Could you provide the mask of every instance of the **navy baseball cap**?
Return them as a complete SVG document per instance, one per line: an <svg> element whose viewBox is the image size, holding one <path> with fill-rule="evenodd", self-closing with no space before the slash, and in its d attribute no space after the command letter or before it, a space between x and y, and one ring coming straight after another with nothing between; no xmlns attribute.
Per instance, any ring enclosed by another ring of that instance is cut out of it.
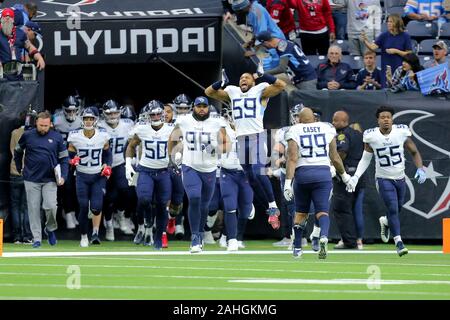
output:
<svg viewBox="0 0 450 320"><path fill-rule="evenodd" d="M268 31L262 31L264 32L260 32L256 37L256 40L260 41L261 43L265 41L268 41L273 38L272 34Z"/></svg>
<svg viewBox="0 0 450 320"><path fill-rule="evenodd" d="M42 31L38 23L35 22L30 20L26 22L25 26L29 28L34 32L40 35L42 35Z"/></svg>
<svg viewBox="0 0 450 320"><path fill-rule="evenodd" d="M200 96L196 98L194 102L194 106L203 105L209 105L208 99L207 98L203 96Z"/></svg>
<svg viewBox="0 0 450 320"><path fill-rule="evenodd" d="M232 10L236 12L240 11L246 8L251 4L249 0L234 0L232 4Z"/></svg>

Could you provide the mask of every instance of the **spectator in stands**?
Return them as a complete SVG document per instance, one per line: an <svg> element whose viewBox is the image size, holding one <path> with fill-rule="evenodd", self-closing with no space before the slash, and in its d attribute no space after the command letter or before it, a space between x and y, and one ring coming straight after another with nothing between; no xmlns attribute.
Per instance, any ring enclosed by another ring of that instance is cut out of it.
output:
<svg viewBox="0 0 450 320"><path fill-rule="evenodd" d="M226 22L231 19L234 12L232 9L231 5L231 1L227 0L222 0L223 12L223 18L224 22Z"/></svg>
<svg viewBox="0 0 450 320"><path fill-rule="evenodd" d="M444 16L445 13L443 5L443 0L408 0L405 5L404 10L404 14L408 20L414 20L432 22L432 21L441 20L443 23L446 20Z"/></svg>
<svg viewBox="0 0 450 320"><path fill-rule="evenodd" d="M257 35L257 40L261 42L263 46L269 49L275 49L280 58L279 66L264 72L272 75L286 73L289 67L294 74L292 81L297 88L303 90L316 90L317 77L314 69L308 59L304 54L299 46L294 42L289 40L285 40L273 37L269 32L265 31Z"/></svg>
<svg viewBox="0 0 450 320"><path fill-rule="evenodd" d="M267 11L268 11L272 18L277 24L283 32L286 38L292 41L296 39L295 22L293 14L289 7L288 0L268 0L266 4Z"/></svg>
<svg viewBox="0 0 450 320"><path fill-rule="evenodd" d="M14 10L7 8L1 12L0 39L0 60L5 70L5 63L16 63L16 61L22 62L22 50L25 49L31 57L37 61L37 69L42 70L45 66L45 62L42 56L36 48L27 38L26 33L21 29L13 25L14 17ZM5 74L8 80L21 80L24 78L16 72L9 74ZM17 70L17 67L12 69Z"/></svg>
<svg viewBox="0 0 450 320"><path fill-rule="evenodd" d="M369 42L368 38L364 31L361 34L361 39L370 50L375 51L379 48L381 49L381 59L382 81L382 85L384 85L386 80L386 74L387 66L389 65L391 69L396 69L402 65L403 57L412 52L411 38L408 33L404 31L404 25L401 17L397 14L390 14L387 19L387 31L380 34L377 38L374 43Z"/></svg>
<svg viewBox="0 0 450 320"><path fill-rule="evenodd" d="M433 50L433 60L428 61L424 64L424 68L428 68L436 66L440 64L448 63L447 62L448 47L447 45L444 41L440 40L439 40L432 46Z"/></svg>
<svg viewBox="0 0 450 320"><path fill-rule="evenodd" d="M347 9L346 5L345 0L329 0L330 6L332 10L332 15L335 26L336 34L336 39L339 40L345 40L346 38L346 34L348 33L347 28Z"/></svg>
<svg viewBox="0 0 450 320"><path fill-rule="evenodd" d="M424 69L420 64L418 56L412 53L408 53L403 59L402 66L398 67L392 76L389 68L386 75L387 79L387 84L392 92L411 91L420 91L416 73Z"/></svg>
<svg viewBox="0 0 450 320"><path fill-rule="evenodd" d="M317 82L317 89L326 89L330 90L347 89L355 89L356 85L352 68L347 63L341 62L342 55L342 51L340 47L336 45L331 45L328 50L328 62L320 64L317 68L317 73L318 77Z"/></svg>
<svg viewBox="0 0 450 320"><path fill-rule="evenodd" d="M33 129L37 113L33 110L29 110L24 117L24 125L12 131L10 143L10 148L13 158L10 165L10 209L12 218L13 230L12 229L13 237L13 242L16 244L24 243L25 244L32 244L32 238L27 207L26 193L25 191L23 177L21 173L19 173L16 167L14 159L14 151L18 142L25 130Z"/></svg>
<svg viewBox="0 0 450 320"><path fill-rule="evenodd" d="M253 36L251 40L244 45L244 48L249 49L253 48L255 43L255 36L264 31L269 31L274 36L281 39L285 39L283 32L281 30L264 7L256 1L244 0L235 0L232 4L232 8L236 13L245 15L247 26L252 30ZM263 59L264 70L273 68L278 65L279 59L274 49L269 50L269 56ZM251 51L247 51L246 56L254 55L255 53Z"/></svg>
<svg viewBox="0 0 450 320"><path fill-rule="evenodd" d="M344 2L345 7L347 7L347 32L349 41L350 53L352 55L363 56L365 52L369 50L360 38L361 32L364 32L369 42L372 43L381 32L382 8L381 10L380 0L361 0L357 1L339 0Z"/></svg>
<svg viewBox="0 0 450 320"><path fill-rule="evenodd" d="M297 10L299 19L300 29L300 37L301 39L303 52L307 55L313 55L317 54L324 55L326 54L330 43L335 40L335 27L332 16L331 8L328 0L323 0L319 1L315 0L290 0L290 7Z"/></svg>
<svg viewBox="0 0 450 320"><path fill-rule="evenodd" d="M24 5L22 4L16 4L13 6L14 12L15 10L14 24L19 27L23 26L29 21L33 19L37 14L37 9L38 9L37 5L33 2L29 2Z"/></svg>
<svg viewBox="0 0 450 320"><path fill-rule="evenodd" d="M41 204L46 216L46 226L44 231L48 236L48 241L50 245L55 245L57 241L55 233L57 226L56 216L57 208L57 185L63 185L68 173L68 152L61 134L51 129L51 114L46 111L38 114L36 122L36 128L24 132L15 148L14 159L18 173L22 173L22 164L24 153L25 157L23 169L23 175L25 188L27 196L27 202L31 229L33 236L33 248L40 248L42 239L41 210ZM61 174L56 174L58 163L60 166Z"/></svg>
<svg viewBox="0 0 450 320"><path fill-rule="evenodd" d="M375 52L371 51L367 51L364 55L364 63L365 67L360 70L357 74L356 78L357 90L378 90L382 88L381 81L381 71L376 65L376 56Z"/></svg>

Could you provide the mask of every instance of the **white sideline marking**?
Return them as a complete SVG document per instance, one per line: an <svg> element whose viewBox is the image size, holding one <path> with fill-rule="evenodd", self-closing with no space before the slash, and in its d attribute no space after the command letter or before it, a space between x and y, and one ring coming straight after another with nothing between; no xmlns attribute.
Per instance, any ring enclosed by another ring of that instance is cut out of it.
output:
<svg viewBox="0 0 450 320"><path fill-rule="evenodd" d="M235 280L228 280L228 282L235 283L241 283L264 284L310 284L333 285L366 285L369 283L372 285L406 285L429 284L450 285L450 281L421 280L382 280L374 281L366 279L332 279L328 280L318 279L246 279L244 280L240 279Z"/></svg>
<svg viewBox="0 0 450 320"><path fill-rule="evenodd" d="M107 285L82 285L82 289L88 289L129 290L174 290L180 293L180 290L197 291L212 291L216 293L219 289L221 291L244 292L274 292L274 288L235 287L193 286L149 286L143 285L139 286ZM347 290L341 289L337 290L329 289L296 289L277 288L276 292L299 293L348 293L355 294L360 293L382 295L394 295L398 296L405 295L413 295L436 296L440 297L445 296L450 296L450 293L440 292L417 292L405 291L371 290ZM66 288L66 285L60 284L30 284L24 283L20 284L16 283L0 283L0 287L17 287L62 288ZM182 292L179 297L185 297ZM74 298L76 301L78 298Z"/></svg>
<svg viewBox="0 0 450 320"><path fill-rule="evenodd" d="M67 252L4 252L3 257L7 258L30 257L49 257L64 256L68 257L73 256L179 256L188 255L193 256L216 255L257 255L280 254L288 256L292 253L286 250L280 251L281 250L267 251L248 251L240 251L231 253L226 251L203 251L202 253L192 254L187 251L141 251L107 251L101 252L89 251ZM329 254L364 254L362 255L371 254L397 254L396 251L376 250L371 251L353 250L340 250L338 251L328 251ZM415 254L444 254L440 251L428 251L412 250L408 253ZM305 254L316 254L318 253L311 250L302 252Z"/></svg>

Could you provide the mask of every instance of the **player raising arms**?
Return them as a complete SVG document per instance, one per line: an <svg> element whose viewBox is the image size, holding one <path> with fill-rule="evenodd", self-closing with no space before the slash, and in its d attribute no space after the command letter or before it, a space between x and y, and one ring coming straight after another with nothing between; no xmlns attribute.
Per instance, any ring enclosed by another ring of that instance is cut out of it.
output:
<svg viewBox="0 0 450 320"><path fill-rule="evenodd" d="M387 208L387 220L389 229L391 229L398 254L400 257L408 253L408 249L403 244L400 234L400 225L399 214L404 202L406 190L405 173L405 166L404 147L409 151L417 168L415 178L417 178L419 184L424 183L426 179L426 174L424 170L421 156L415 144L410 137L411 133L407 125L399 124L393 124L394 108L387 106L381 106L376 110L376 115L378 122L378 127L366 130L363 135L363 141L365 144L365 150L361 159L358 164L356 172L349 181L347 190L353 192L355 189L359 179L368 167L375 152L375 176L377 185L377 189ZM382 237L383 241L387 242L389 238L384 235L382 227ZM380 223L384 226L385 217L380 217Z"/></svg>
<svg viewBox="0 0 450 320"><path fill-rule="evenodd" d="M320 228L319 250L318 259L325 259L327 255L328 232L330 222L329 215L329 201L332 188L332 178L330 170L330 158L337 172L341 175L342 181L346 184L351 178L345 171L344 166L336 148L336 130L330 123L322 122L315 122L314 112L309 108L302 108L298 114L300 122L290 128L286 135L288 143L288 154L286 170L286 178L284 188L284 196L288 202L295 197L296 211L293 224L294 234L293 255L296 259L302 255L301 238L306 226L308 215L312 200ZM295 174L294 185L292 189L292 180Z"/></svg>
<svg viewBox="0 0 450 320"><path fill-rule="evenodd" d="M138 201L137 207L138 223L138 230L134 240L135 245L143 243L147 247L153 243L156 250L162 249L162 235L166 228L168 215L166 207L171 195L171 181L168 169L169 162L168 143L169 138L173 130L173 125L164 122L164 106L160 101L152 100L144 107L149 121L140 123L134 129L135 134L130 140L126 150L126 176L130 183L135 172L132 166L132 159L136 154L136 148L140 143L142 147L142 152L137 170L139 174L137 181L136 189ZM156 233L154 239L152 239L152 227L156 216ZM152 199L156 199L156 212L152 212Z"/></svg>
<svg viewBox="0 0 450 320"><path fill-rule="evenodd" d="M263 124L264 113L267 107L269 98L277 95L284 90L286 83L269 74L265 74L259 77L260 82L257 86L255 81L258 77L258 74L244 73L242 74L239 81L239 86L228 85L228 79L224 70L222 73L222 80L215 83L208 87L205 91L206 95L218 100L230 103L233 113L233 118L235 126L238 146L238 154L240 162L248 178L253 180L262 187L263 195L267 202L269 207L267 211L269 218L268 220L274 229L278 229L280 224L278 216L280 212L276 204L274 195L270 181L268 177L265 173L266 157L266 143L267 139Z"/></svg>
<svg viewBox="0 0 450 320"><path fill-rule="evenodd" d="M177 120L177 124L170 138L169 145L169 152L171 156L174 154L175 161L178 163L181 155L177 153L175 148L182 137L183 141L182 170L184 188L189 200L188 217L191 230L191 253L198 253L202 251L202 243L204 227L207 220L209 206L215 187L218 156L219 153L227 152L228 147L227 143L228 139L224 127L225 123L218 118L210 117L208 99L200 96L195 99L193 113L185 116Z"/></svg>
<svg viewBox="0 0 450 320"><path fill-rule="evenodd" d="M96 128L99 116L98 111L96 107L87 107L82 114L82 129L70 132L68 139L69 163L76 167L76 191L80 209L79 216L79 221L81 233L80 247L88 247L88 215L89 209L93 214L93 231L91 239L91 244L100 244L99 233L103 201L106 185L106 178L109 178L112 172L111 166L112 162L112 155L109 146L109 136L105 130Z"/></svg>

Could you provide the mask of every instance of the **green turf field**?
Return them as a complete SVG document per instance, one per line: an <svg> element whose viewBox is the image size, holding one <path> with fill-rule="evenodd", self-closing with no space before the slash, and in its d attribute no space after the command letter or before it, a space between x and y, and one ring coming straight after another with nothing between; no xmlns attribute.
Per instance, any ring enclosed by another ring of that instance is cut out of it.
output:
<svg viewBox="0 0 450 320"><path fill-rule="evenodd" d="M217 245L209 245L203 253L195 255L187 254L189 242L170 241L170 248L161 252L126 242L104 242L99 246L92 246L82 250L76 241L59 241L57 246L51 247L44 242L43 247L37 250L25 245L4 244L4 256L0 258L0 299L197 299L201 300L216 299L385 299L450 299L450 255L441 254L441 246L425 246L409 245L410 254L400 258L394 251L394 245L366 245L364 251L354 251L347 253L332 250L333 244L329 244L330 251L327 260L319 260L309 247L301 259L293 259L290 251L273 247L270 241L246 241L247 248L236 254L228 254ZM28 256L28 253L50 253L56 256L37 257ZM80 253L93 253L89 256L73 256ZM19 254L26 255L21 257L10 257Z"/></svg>

